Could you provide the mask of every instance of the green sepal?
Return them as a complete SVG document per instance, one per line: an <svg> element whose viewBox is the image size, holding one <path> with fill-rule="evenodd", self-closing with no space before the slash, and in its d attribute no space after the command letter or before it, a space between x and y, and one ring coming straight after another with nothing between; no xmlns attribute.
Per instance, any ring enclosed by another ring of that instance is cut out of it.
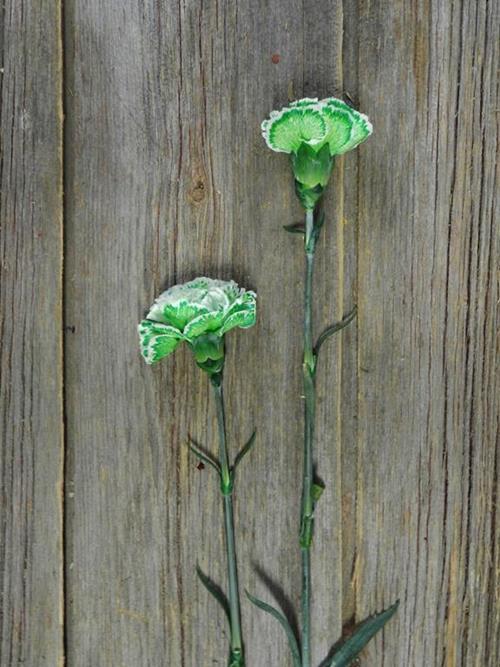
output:
<svg viewBox="0 0 500 667"><path fill-rule="evenodd" d="M219 603L223 609L226 615L229 624L231 624L230 615L230 609L228 600L221 588L206 575L203 572L199 566L197 566L196 569L197 574L200 580L203 585L208 591Z"/></svg>
<svg viewBox="0 0 500 667"><path fill-rule="evenodd" d="M304 224L305 223L301 222L300 223L296 223L288 225L284 225L283 228L288 232L294 234L298 234L305 235L305 229Z"/></svg>
<svg viewBox="0 0 500 667"><path fill-rule="evenodd" d="M399 599L396 603L384 611L369 618L360 624L354 632L333 655L331 661L327 662L325 667L348 667L379 630L388 622L398 609L399 603Z"/></svg>
<svg viewBox="0 0 500 667"><path fill-rule="evenodd" d="M189 343L194 354L196 362L199 367L210 375L220 374L224 365L224 338L214 333L207 333L195 338L195 339Z"/></svg>
<svg viewBox="0 0 500 667"><path fill-rule="evenodd" d="M223 369L224 365L224 358L218 360L210 360L210 359L203 363L197 362L197 365L210 376L220 374Z"/></svg>
<svg viewBox="0 0 500 667"><path fill-rule="evenodd" d="M311 492L311 496L314 503L315 504L318 502L325 489L325 485L321 482L316 482L312 484Z"/></svg>
<svg viewBox="0 0 500 667"><path fill-rule="evenodd" d="M279 622L285 631L290 649L292 654L294 667L301 667L301 663L300 652L298 642L293 630L288 620L283 613L278 610L271 605L253 596L247 591L245 592L249 600L256 606L272 616Z"/></svg>
<svg viewBox="0 0 500 667"><path fill-rule="evenodd" d="M188 435L189 441L189 447L192 453L199 459L203 462L206 463L216 470L219 475L221 475L221 470L220 463L207 452L204 452L195 440Z"/></svg>
<svg viewBox="0 0 500 667"><path fill-rule="evenodd" d="M305 187L311 189L317 186L325 187L329 180L334 162L333 157L330 156L329 146L325 145L317 152L308 144L302 143L297 153L292 154L292 168L295 179Z"/></svg>
<svg viewBox="0 0 500 667"><path fill-rule="evenodd" d="M209 360L218 361L224 357L224 342L223 338L213 333L206 333L193 339L191 345L195 358L198 363L203 363Z"/></svg>
<svg viewBox="0 0 500 667"><path fill-rule="evenodd" d="M211 383L214 387L220 387L222 382L222 372L217 372L219 373L214 373L209 376L209 379Z"/></svg>
<svg viewBox="0 0 500 667"><path fill-rule="evenodd" d="M306 210L313 210L322 196L325 188L329 180L334 164L334 159L329 153L328 145L323 146L317 153L310 145L302 144L297 153L292 155L292 167L295 178L295 187L296 193L303 206Z"/></svg>
<svg viewBox="0 0 500 667"><path fill-rule="evenodd" d="M309 188L295 179L295 192L305 210L314 210L314 209L324 193L324 187L318 185L313 188Z"/></svg>

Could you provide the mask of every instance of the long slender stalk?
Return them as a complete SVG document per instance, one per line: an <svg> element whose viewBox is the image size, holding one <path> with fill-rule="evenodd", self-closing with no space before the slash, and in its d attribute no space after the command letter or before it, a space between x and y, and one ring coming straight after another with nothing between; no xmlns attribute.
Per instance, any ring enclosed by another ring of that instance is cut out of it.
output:
<svg viewBox="0 0 500 667"><path fill-rule="evenodd" d="M304 345L303 368L303 382L305 402L303 476L300 538L302 573L301 615L302 619L302 636L301 649L302 667L311 667L311 552L313 522L313 448L315 405L315 360L313 346L312 302L314 257L315 249L314 224L314 216L313 211L306 211L306 232L305 239L306 261L306 268L304 298Z"/></svg>
<svg viewBox="0 0 500 667"><path fill-rule="evenodd" d="M213 387L216 405L219 437L219 460L221 468L221 488L223 499L226 550L227 556L228 590L230 621L230 644L231 648L229 662L229 667L245 667L244 652L242 639L240 605L236 553L231 473L227 448L225 422L224 403L221 376L216 376L211 383Z"/></svg>

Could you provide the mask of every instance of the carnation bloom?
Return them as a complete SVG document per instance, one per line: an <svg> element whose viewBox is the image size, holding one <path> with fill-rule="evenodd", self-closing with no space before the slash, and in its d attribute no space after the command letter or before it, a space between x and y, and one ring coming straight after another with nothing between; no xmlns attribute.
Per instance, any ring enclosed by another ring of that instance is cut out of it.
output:
<svg viewBox="0 0 500 667"><path fill-rule="evenodd" d="M224 353L223 336L234 327L249 328L256 322L256 293L241 288L233 281L225 281L201 277L186 283L169 288L156 299L147 316L139 325L140 348L145 361L149 364L155 363L175 350L182 341L187 342L193 351L197 362L203 369L212 372L219 372L223 366Z"/></svg>
<svg viewBox="0 0 500 667"><path fill-rule="evenodd" d="M277 152L283 152L291 155L297 194L306 209L313 209L327 184L332 170L334 157L345 153L354 148L369 137L372 132L372 126L368 118L337 98L332 97L319 101L315 98L306 98L293 102L279 111L271 112L270 117L262 123L262 134L269 148Z"/></svg>
<svg viewBox="0 0 500 667"><path fill-rule="evenodd" d="M273 151L288 153L298 153L302 144L308 145L317 153L327 144L331 156L343 154L354 148L370 136L373 129L368 117L352 108L341 100L333 97L319 101L315 98L306 98L291 103L289 107L285 107L279 111L271 112L270 117L262 123L262 133L267 144Z"/></svg>

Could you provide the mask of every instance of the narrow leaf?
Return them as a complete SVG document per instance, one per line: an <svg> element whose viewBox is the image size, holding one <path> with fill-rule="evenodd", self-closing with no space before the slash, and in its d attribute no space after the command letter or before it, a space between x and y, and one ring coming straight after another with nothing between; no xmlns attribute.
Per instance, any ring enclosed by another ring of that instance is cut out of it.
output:
<svg viewBox="0 0 500 667"><path fill-rule="evenodd" d="M312 498L314 503L317 503L323 493L325 489L325 485L323 483L315 482L312 486L311 492Z"/></svg>
<svg viewBox="0 0 500 667"><path fill-rule="evenodd" d="M251 436L247 442L237 455L234 462L233 470L235 470L246 454L250 451L254 444L256 436L256 430L254 430Z"/></svg>
<svg viewBox="0 0 500 667"><path fill-rule="evenodd" d="M324 330L319 337L316 344L314 349L315 355L318 355L320 349L323 343L332 335L346 327L355 317L357 312L357 307L355 306L342 320L331 325Z"/></svg>
<svg viewBox="0 0 500 667"><path fill-rule="evenodd" d="M294 667L301 667L301 663L300 652L297 639L286 617L278 610L272 606L253 596L247 591L245 591L248 598L252 603L275 618L281 625L285 631L293 658Z"/></svg>
<svg viewBox="0 0 500 667"><path fill-rule="evenodd" d="M220 476L221 472L221 468L217 460L211 456L208 452L203 452L195 441L189 435L189 447L193 454L199 458L200 460L214 468Z"/></svg>
<svg viewBox="0 0 500 667"><path fill-rule="evenodd" d="M305 235L305 229L304 225L301 221L300 223L296 223L288 225L284 225L283 228L288 232L294 234L298 234Z"/></svg>
<svg viewBox="0 0 500 667"><path fill-rule="evenodd" d="M327 665L327 667L348 667L351 663L374 636L390 619L395 613L399 605L399 599L396 603L384 611L369 618L360 624L354 632L333 656L331 661Z"/></svg>
<svg viewBox="0 0 500 667"><path fill-rule="evenodd" d="M220 587L207 576L203 572L198 565L196 569L199 579L205 587L214 597L219 603L223 609L225 613L228 620L229 624L231 624L230 617L230 612L229 603L226 596Z"/></svg>

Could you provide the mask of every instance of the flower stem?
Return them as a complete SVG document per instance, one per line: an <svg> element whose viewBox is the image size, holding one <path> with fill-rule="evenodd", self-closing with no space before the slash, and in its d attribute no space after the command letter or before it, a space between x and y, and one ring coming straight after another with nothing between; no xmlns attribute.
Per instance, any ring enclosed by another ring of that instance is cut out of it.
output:
<svg viewBox="0 0 500 667"><path fill-rule="evenodd" d="M310 553L312 541L313 521L313 449L315 402L315 368L316 364L313 346L312 303L314 257L315 250L314 213L311 209L306 212L306 233L305 237L306 267L304 299L304 346L303 369L303 383L305 402L304 442L303 484L302 493L300 538L302 569L302 588L301 605L302 627L302 667L311 667L311 566Z"/></svg>
<svg viewBox="0 0 500 667"><path fill-rule="evenodd" d="M233 485L227 449L223 393L221 375L216 375L211 378L216 403L219 439L219 458L221 469L221 488L223 499L224 520L227 561L229 609L230 615L230 648L229 667L244 667L245 663L242 638L239 591L236 555L232 490Z"/></svg>

